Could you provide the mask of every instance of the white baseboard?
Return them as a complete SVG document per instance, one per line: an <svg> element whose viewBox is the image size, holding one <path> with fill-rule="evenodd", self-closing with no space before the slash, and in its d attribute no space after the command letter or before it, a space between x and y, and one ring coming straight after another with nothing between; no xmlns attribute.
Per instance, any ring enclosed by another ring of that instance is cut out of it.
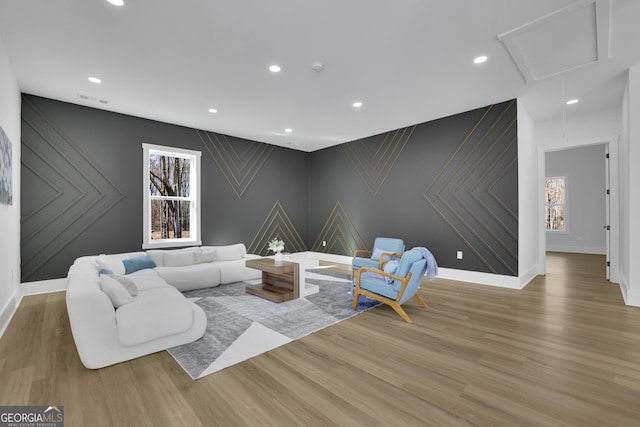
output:
<svg viewBox="0 0 640 427"><path fill-rule="evenodd" d="M537 265L529 272L518 277L471 271L453 269L438 267L438 278L500 287L514 289L521 289L535 277ZM347 256L330 254L306 251L307 257L318 259L324 261L345 264L351 264L353 257Z"/></svg>
<svg viewBox="0 0 640 427"><path fill-rule="evenodd" d="M536 275L535 267L530 271L523 274L518 277L471 271L446 268L440 267L438 277L443 279L454 280L485 285L495 286L513 289L523 289ZM23 283L21 285L22 296L63 291L67 289L67 278ZM318 252L307 251L294 254L298 257L302 256L327 262L333 262L343 264L351 264L353 257L342 255L330 254Z"/></svg>
<svg viewBox="0 0 640 427"><path fill-rule="evenodd" d="M513 276L508 276L489 273L444 268L438 267L438 278L443 279L459 281L471 283L520 290L527 284L521 284L519 277Z"/></svg>
<svg viewBox="0 0 640 427"><path fill-rule="evenodd" d="M640 291L629 288L628 282L626 278L623 274L620 274L620 281L619 285L625 304L631 306L640 307Z"/></svg>
<svg viewBox="0 0 640 427"><path fill-rule="evenodd" d="M13 296L9 300L5 306L0 311L0 338L2 337L5 331L13 317L20 303L21 299L20 295L16 291Z"/></svg>
<svg viewBox="0 0 640 427"><path fill-rule="evenodd" d="M46 293L50 293L54 292L63 291L67 289L67 278L63 278L61 279L55 279L31 282L26 282L21 284L21 292L23 296L32 295L36 295Z"/></svg>
<svg viewBox="0 0 640 427"><path fill-rule="evenodd" d="M606 255L606 247L575 246L561 245L555 245L547 243L546 250L552 252L575 253L589 254L602 255Z"/></svg>

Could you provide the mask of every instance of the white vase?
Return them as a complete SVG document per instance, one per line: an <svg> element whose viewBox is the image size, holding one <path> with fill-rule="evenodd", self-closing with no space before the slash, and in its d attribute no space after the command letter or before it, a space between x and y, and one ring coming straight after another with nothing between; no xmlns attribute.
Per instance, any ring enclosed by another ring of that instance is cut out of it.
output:
<svg viewBox="0 0 640 427"><path fill-rule="evenodd" d="M283 260L283 256L281 252L276 252L274 258L275 261L281 261Z"/></svg>

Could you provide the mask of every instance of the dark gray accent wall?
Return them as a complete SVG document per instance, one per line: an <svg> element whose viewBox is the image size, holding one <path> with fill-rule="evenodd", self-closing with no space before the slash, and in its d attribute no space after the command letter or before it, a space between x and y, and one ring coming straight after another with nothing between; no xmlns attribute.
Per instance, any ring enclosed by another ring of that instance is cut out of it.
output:
<svg viewBox="0 0 640 427"><path fill-rule="evenodd" d="M423 246L431 250L442 267L509 275L518 275L518 185L517 162L517 109L515 100L366 138L315 152L311 154L309 235L315 237L311 250L349 255L357 248L370 250L376 236L397 237L405 240L407 248ZM463 260L457 260L456 253L463 250Z"/></svg>
<svg viewBox="0 0 640 427"><path fill-rule="evenodd" d="M104 111L23 94L22 105L21 231L22 282L65 277L74 259L81 256L142 250L142 142L202 151L202 244L214 245L244 242L253 252L266 254L266 240L278 234L286 240L290 251L306 250L307 232L308 154L302 152L232 137Z"/></svg>
<svg viewBox="0 0 640 427"><path fill-rule="evenodd" d="M350 256L355 249L370 249L376 236L403 237L408 247L425 246L433 252L442 267L517 276L517 104L512 101L397 130L310 153L306 153L224 135L109 112L23 94L22 118L21 247L22 282L64 277L74 259L80 256L142 250L142 142L202 151L202 239L205 246L243 242L251 253L267 254L267 240L279 235L290 252L309 250ZM455 259L456 250L463 250L464 260Z"/></svg>

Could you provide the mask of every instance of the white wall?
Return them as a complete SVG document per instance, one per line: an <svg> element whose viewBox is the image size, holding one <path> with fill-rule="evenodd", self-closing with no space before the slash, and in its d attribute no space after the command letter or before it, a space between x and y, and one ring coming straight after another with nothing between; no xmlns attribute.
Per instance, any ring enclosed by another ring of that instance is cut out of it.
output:
<svg viewBox="0 0 640 427"><path fill-rule="evenodd" d="M518 271L521 288L538 274L538 240L537 235L538 225L541 219L539 212L537 150L535 140L534 121L522 103L518 99L518 190L519 194L518 227Z"/></svg>
<svg viewBox="0 0 640 427"><path fill-rule="evenodd" d="M599 144L554 151L546 152L545 159L546 176L566 176L567 203L565 215L567 232L546 232L546 249L550 251L601 254L606 254L606 232L604 228L606 224L605 145Z"/></svg>
<svg viewBox="0 0 640 427"><path fill-rule="evenodd" d="M547 150L571 147L593 143L601 142L605 142L613 137L617 137L621 132L621 108L602 110L580 116L573 117L569 117L564 121L561 119L537 122L535 126L536 145Z"/></svg>
<svg viewBox="0 0 640 427"><path fill-rule="evenodd" d="M3 41L0 38L0 124L12 144L12 167L13 201L11 206L0 204L0 224L2 224L2 238L0 238L0 334L3 332L18 303L19 295L20 267L20 155L21 133L20 127L21 103L20 92L15 75L11 66Z"/></svg>
<svg viewBox="0 0 640 427"><path fill-rule="evenodd" d="M627 85L624 95L622 110L622 131L620 141L620 243L620 271L621 275L620 282L625 301L629 305L640 306L640 265L638 261L640 254L640 203L640 146L640 65L629 69Z"/></svg>

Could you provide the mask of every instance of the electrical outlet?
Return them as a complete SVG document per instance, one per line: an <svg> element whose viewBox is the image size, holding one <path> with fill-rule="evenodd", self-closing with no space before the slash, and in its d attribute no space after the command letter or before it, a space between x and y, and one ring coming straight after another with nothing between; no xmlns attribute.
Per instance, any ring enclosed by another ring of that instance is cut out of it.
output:
<svg viewBox="0 0 640 427"><path fill-rule="evenodd" d="M323 240L322 245L324 247L326 247L326 241Z"/></svg>
<svg viewBox="0 0 640 427"><path fill-rule="evenodd" d="M458 260L464 259L463 258L463 252L461 251L457 251L457 255L456 255Z"/></svg>

